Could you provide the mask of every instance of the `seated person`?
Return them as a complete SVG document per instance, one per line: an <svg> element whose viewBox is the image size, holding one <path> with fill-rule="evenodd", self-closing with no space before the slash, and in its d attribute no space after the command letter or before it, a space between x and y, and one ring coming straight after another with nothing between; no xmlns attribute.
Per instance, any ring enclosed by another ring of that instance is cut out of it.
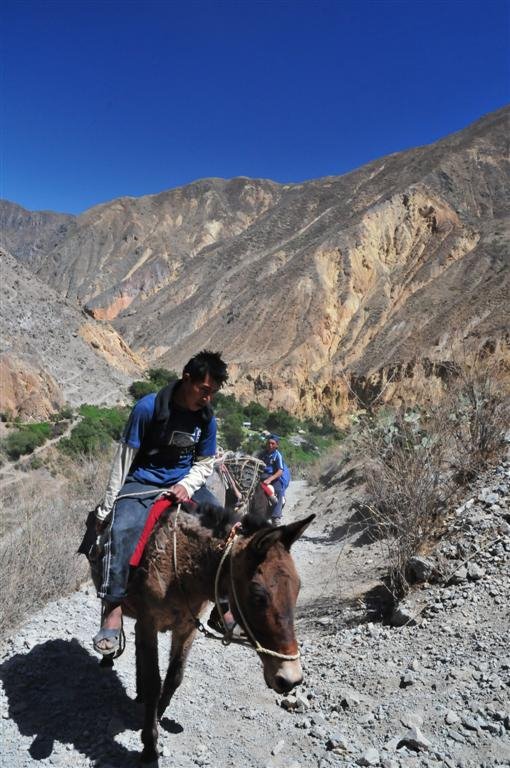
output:
<svg viewBox="0 0 510 768"><path fill-rule="evenodd" d="M103 600L103 617L101 629L94 639L94 649L104 655L112 654L119 650L122 624L122 601L126 596L130 559L135 549L153 502L164 490L179 503L192 498L198 502L219 503L204 484L212 473L216 446L216 421L210 405L213 396L227 380L227 368L219 353L203 351L188 361L183 370L182 378L164 387L160 392L148 394L135 404L118 447L114 460L104 500L95 511L100 526L108 519L110 528L104 547L102 569L102 583L97 595Z"/></svg>
<svg viewBox="0 0 510 768"><path fill-rule="evenodd" d="M271 518L273 524L278 525L281 521L282 517L283 497L284 493L281 480L283 474L284 466L282 456L278 449L279 443L279 437L274 434L270 434L266 442L265 448L258 456L265 464L265 469L261 479L264 482L271 485L274 489L277 501L272 511Z"/></svg>

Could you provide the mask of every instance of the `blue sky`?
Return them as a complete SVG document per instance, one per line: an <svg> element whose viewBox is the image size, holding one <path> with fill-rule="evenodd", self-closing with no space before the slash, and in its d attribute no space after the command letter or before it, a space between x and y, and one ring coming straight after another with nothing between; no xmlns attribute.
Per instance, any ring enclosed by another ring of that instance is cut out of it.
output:
<svg viewBox="0 0 510 768"><path fill-rule="evenodd" d="M505 0L346 0L242 1L82 0L2 0L2 107L0 196L32 209L48 209L75 213L117 196L155 193L202 177L247 175L288 182L344 173L382 155L437 140L510 101L509 28L510 3Z"/></svg>

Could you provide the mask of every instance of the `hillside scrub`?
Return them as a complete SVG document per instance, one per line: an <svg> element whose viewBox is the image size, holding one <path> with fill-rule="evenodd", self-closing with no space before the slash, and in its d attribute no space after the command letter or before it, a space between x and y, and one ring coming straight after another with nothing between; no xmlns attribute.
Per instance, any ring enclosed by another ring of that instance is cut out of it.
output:
<svg viewBox="0 0 510 768"><path fill-rule="evenodd" d="M132 397L136 401L148 394L158 391L165 386L171 381L179 378L179 374L174 371L161 368L152 368L148 370L144 379L135 381L129 386L128 390Z"/></svg>
<svg viewBox="0 0 510 768"><path fill-rule="evenodd" d="M10 515L12 523L0 542L0 556L2 563L0 574L0 591L2 603L0 613L0 634L4 634L28 615L51 600L59 598L75 590L88 574L87 560L76 552L84 532L87 512L95 506L103 494L110 465L110 456L105 454L95 459L85 456L72 460L64 458L66 482L57 493L53 487L46 494L39 478L27 476L27 480L11 489L4 499L5 514Z"/></svg>
<svg viewBox="0 0 510 768"><path fill-rule="evenodd" d="M82 405L79 410L81 420L73 429L69 437L63 438L59 443L59 450L69 456L78 458L82 456L93 456L104 451L115 441L119 441L130 410L124 407L115 407L107 408L89 405Z"/></svg>
<svg viewBox="0 0 510 768"><path fill-rule="evenodd" d="M408 589L406 566L411 556L426 549L431 540L437 536L452 499L491 463L499 459L504 449L509 410L509 395L502 385L496 371L476 360L464 362L452 364L445 380L443 397L434 403L430 399L426 407L392 409L387 407L361 417L353 442L357 453L364 460L365 507L372 530L387 548L391 587L396 597L401 597Z"/></svg>
<svg viewBox="0 0 510 768"><path fill-rule="evenodd" d="M23 424L9 434L3 443L3 447L10 460L17 460L20 456L32 453L38 447L44 444L54 433L54 425L45 422Z"/></svg>

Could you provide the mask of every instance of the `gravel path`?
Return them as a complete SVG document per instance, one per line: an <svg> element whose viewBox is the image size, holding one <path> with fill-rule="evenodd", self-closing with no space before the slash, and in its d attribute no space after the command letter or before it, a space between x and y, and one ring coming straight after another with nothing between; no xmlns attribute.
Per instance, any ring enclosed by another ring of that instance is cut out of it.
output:
<svg viewBox="0 0 510 768"><path fill-rule="evenodd" d="M509 465L502 465L489 484L453 515L452 539L439 548L436 557L461 571L457 585L425 585L408 600L408 611L423 607L420 625L397 628L367 622L363 594L382 571L382 553L375 544L366 542L349 509L349 491L339 485L319 493L298 482L292 484L285 513L287 521L318 509L320 516L292 548L303 583L295 625L302 647L305 682L296 692L282 699L265 686L258 657L246 648L223 646L199 637L194 644L183 683L160 726L160 768L224 767L241 768L304 768L369 765L391 768L510 766L510 682L508 594L510 587L510 519L508 515ZM125 768L139 765L141 713L135 702L133 622L127 621L128 647L111 672L100 668L90 642L98 623L98 603L90 585L71 596L48 605L1 645L2 767L19 768L39 766ZM499 539L469 561L474 569L462 571L460 558L475 550L480 540L491 542ZM168 636L160 640L162 668L168 653Z"/></svg>

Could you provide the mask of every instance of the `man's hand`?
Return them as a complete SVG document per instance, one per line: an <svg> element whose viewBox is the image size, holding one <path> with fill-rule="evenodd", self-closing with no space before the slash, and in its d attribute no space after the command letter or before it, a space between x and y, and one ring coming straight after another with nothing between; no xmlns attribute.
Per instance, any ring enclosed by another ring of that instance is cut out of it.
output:
<svg viewBox="0 0 510 768"><path fill-rule="evenodd" d="M188 492L183 485L176 484L165 490L164 495L172 496L177 502L184 502L189 500Z"/></svg>

